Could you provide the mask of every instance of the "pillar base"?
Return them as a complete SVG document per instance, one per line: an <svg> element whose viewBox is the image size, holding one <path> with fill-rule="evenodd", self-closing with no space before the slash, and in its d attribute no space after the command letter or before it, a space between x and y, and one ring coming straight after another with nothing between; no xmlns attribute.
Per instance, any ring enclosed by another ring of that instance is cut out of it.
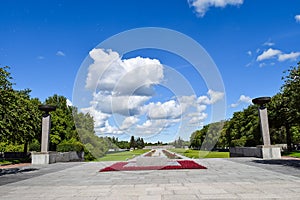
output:
<svg viewBox="0 0 300 200"><path fill-rule="evenodd" d="M230 147L230 157L255 157L265 159L281 159L281 148L277 146L271 145L265 146L267 145L258 145L260 146L252 147Z"/></svg>
<svg viewBox="0 0 300 200"><path fill-rule="evenodd" d="M31 157L32 155L32 164L37 165L50 164L58 162L65 162L80 161L84 161L84 152L81 152L71 151L69 152L32 152Z"/></svg>
<svg viewBox="0 0 300 200"><path fill-rule="evenodd" d="M265 159L281 159L281 148L276 146L270 145L266 146L268 145L261 145L256 147L261 149L262 158Z"/></svg>
<svg viewBox="0 0 300 200"><path fill-rule="evenodd" d="M32 152L31 157L32 155L32 164L36 165L49 164L53 163L55 162L55 158L54 160L52 155L51 157L52 152Z"/></svg>

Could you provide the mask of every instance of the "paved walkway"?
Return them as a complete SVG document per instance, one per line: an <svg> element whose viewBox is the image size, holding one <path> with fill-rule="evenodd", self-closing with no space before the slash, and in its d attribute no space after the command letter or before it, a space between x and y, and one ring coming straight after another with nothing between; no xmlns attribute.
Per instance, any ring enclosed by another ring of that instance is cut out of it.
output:
<svg viewBox="0 0 300 200"><path fill-rule="evenodd" d="M156 149L153 155L151 156L156 157L167 157L163 152L162 150L166 150L164 149Z"/></svg>
<svg viewBox="0 0 300 200"><path fill-rule="evenodd" d="M207 167L207 170L169 170L125 172L108 172L98 173L99 169L104 168L114 162L86 163L58 163L45 166L31 166L31 168L37 168L37 170L15 174L11 174L0 176L0 200L10 200L17 199L28 200L43 199L47 200L54 199L56 200L65 199L75 200L80 199L102 200L109 199L125 199L144 200L149 199L153 200L158 199L169 200L218 199L300 199L300 177L295 175L300 169L294 165L288 166L280 164L269 163L259 159L247 158L235 158L231 159L210 159L196 160L201 164Z"/></svg>

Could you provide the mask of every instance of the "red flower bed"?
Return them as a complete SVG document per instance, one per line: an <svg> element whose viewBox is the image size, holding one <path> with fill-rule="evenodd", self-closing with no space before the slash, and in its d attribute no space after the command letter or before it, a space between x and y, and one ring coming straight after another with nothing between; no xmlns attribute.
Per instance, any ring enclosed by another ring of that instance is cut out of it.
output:
<svg viewBox="0 0 300 200"><path fill-rule="evenodd" d="M162 170L181 169L207 169L207 168L191 160L179 160L177 161L180 165L159 166L124 166L128 164L128 162L119 162L112 165L108 167L101 169L100 172L115 171L126 171L145 170Z"/></svg>
<svg viewBox="0 0 300 200"><path fill-rule="evenodd" d="M162 152L170 159L181 159L181 157L179 157L174 153L172 153L168 151L163 149Z"/></svg>
<svg viewBox="0 0 300 200"><path fill-rule="evenodd" d="M154 154L156 150L153 150L151 151L144 155L144 156L149 157L150 157Z"/></svg>

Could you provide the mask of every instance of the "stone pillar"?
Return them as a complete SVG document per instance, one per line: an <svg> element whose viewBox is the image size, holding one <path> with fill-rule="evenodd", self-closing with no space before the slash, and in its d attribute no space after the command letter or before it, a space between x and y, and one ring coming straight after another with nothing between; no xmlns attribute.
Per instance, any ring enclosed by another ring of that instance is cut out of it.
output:
<svg viewBox="0 0 300 200"><path fill-rule="evenodd" d="M277 147L273 145L271 145L269 129L268 120L267 108L264 106L272 99L269 97L260 97L252 100L253 103L259 105L259 109L258 107L260 121L261 131L262 136L264 145L260 146L256 146L259 151L259 157L261 157L264 159L280 159L281 157L281 152L280 147Z"/></svg>
<svg viewBox="0 0 300 200"><path fill-rule="evenodd" d="M41 152L48 152L49 148L49 138L51 126L51 117L49 113L45 113L43 116L42 121L42 130L41 147Z"/></svg>
<svg viewBox="0 0 300 200"><path fill-rule="evenodd" d="M54 152L49 152L49 141L51 125L51 117L49 113L49 112L54 111L56 110L56 106L46 105L40 105L38 109L44 112L42 120L42 127L41 146L41 152L32 152L31 157L32 155L32 164L34 165L47 164L54 163L56 158L56 153Z"/></svg>
<svg viewBox="0 0 300 200"><path fill-rule="evenodd" d="M260 97L252 100L253 103L260 106L259 107L258 109L259 111L259 116L260 120L261 132L263 140L263 142L265 146L269 146L271 145L270 138L268 122L267 108L265 106L269 101L270 103L271 98L269 97Z"/></svg>
<svg viewBox="0 0 300 200"><path fill-rule="evenodd" d="M269 130L268 119L267 108L263 106L261 106L257 109L259 110L259 114L261 130L263 141L263 142L265 146L269 146L271 145L270 138Z"/></svg>
<svg viewBox="0 0 300 200"><path fill-rule="evenodd" d="M38 109L44 112L42 120L42 130L41 147L41 152L44 153L49 151L49 140L51 125L51 117L49 113L56 110L56 106L48 105L40 105Z"/></svg>

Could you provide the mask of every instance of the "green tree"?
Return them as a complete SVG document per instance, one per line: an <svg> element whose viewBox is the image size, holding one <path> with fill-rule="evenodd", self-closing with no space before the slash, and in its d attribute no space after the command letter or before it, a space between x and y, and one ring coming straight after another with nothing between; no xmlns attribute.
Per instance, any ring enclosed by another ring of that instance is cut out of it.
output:
<svg viewBox="0 0 300 200"><path fill-rule="evenodd" d="M10 72L8 71L9 67L5 66L7 67L1 67L0 70L0 122L0 139L2 142L6 142L10 140L13 135L14 134L10 131L14 128L13 126L14 122L13 119L17 117L10 109L11 105L14 100L15 92L12 88L13 83L12 85L11 81L12 79Z"/></svg>
<svg viewBox="0 0 300 200"><path fill-rule="evenodd" d="M11 83L12 77L8 71L10 67L4 67L0 69L0 96L1 94L0 103L0 141L5 142L8 144L21 144L24 146L23 151L27 152L28 148L28 144L32 142L34 138L37 138L40 132L40 128L41 112L38 110L39 100L30 98L30 89L18 91L12 88L13 83Z"/></svg>
<svg viewBox="0 0 300 200"><path fill-rule="evenodd" d="M282 87L282 99L281 106L282 114L285 119L286 138L288 147L288 150L292 150L292 143L293 143L292 139L293 137L291 131L292 126L298 125L300 120L300 63L299 61L297 67L292 67L288 70L286 71L287 75L283 77L284 83Z"/></svg>
<svg viewBox="0 0 300 200"><path fill-rule="evenodd" d="M289 142L287 142L287 137L286 133L287 133L286 129L287 125L286 116L286 108L284 104L283 97L282 93L278 93L271 98L271 101L272 102L268 103L268 113L269 125L271 141L273 143L287 143L285 142L292 144Z"/></svg>
<svg viewBox="0 0 300 200"><path fill-rule="evenodd" d="M134 136L131 136L130 143L130 148L136 149L134 148L136 148L136 142Z"/></svg>
<svg viewBox="0 0 300 200"><path fill-rule="evenodd" d="M30 91L28 90L26 91L16 92L15 101L16 108L12 111L19 116L15 119L15 125L14 123L15 128L14 133L17 137L15 142L19 144L23 144L24 146L24 152L27 152L28 148L28 145L33 142L33 140L40 137L41 131L41 121L42 115L40 111L38 109L38 105L40 105L40 101L37 99L30 99L29 93Z"/></svg>
<svg viewBox="0 0 300 200"><path fill-rule="evenodd" d="M141 138L141 149L145 147L145 143L143 138Z"/></svg>
<svg viewBox="0 0 300 200"><path fill-rule="evenodd" d="M143 149L145 146L143 138L138 137L135 142L135 147L139 149Z"/></svg>
<svg viewBox="0 0 300 200"><path fill-rule="evenodd" d="M76 138L74 139L79 140L78 134L77 134L75 125L72 113L72 107L67 105L67 101L66 97L57 95L56 94L46 99L46 104L57 106L57 107L56 111L50 113L51 115L51 121L50 142L50 150L56 151L56 148L59 143L65 140L69 140L72 138Z"/></svg>
<svg viewBox="0 0 300 200"><path fill-rule="evenodd" d="M190 147L194 149L200 149L203 141L204 141L205 135L207 131L208 126L204 126L201 130L197 130L193 132L190 138L190 143L191 143Z"/></svg>
<svg viewBox="0 0 300 200"><path fill-rule="evenodd" d="M92 116L88 113L84 114L85 113L78 112L76 108L74 108L73 111L74 121L76 125L76 130L80 139L80 141L84 144L85 148L85 159L90 160L104 156L106 152L107 152L109 148L116 148L116 145L111 142L111 138L104 137L100 137L95 134L94 127L94 121Z"/></svg>

